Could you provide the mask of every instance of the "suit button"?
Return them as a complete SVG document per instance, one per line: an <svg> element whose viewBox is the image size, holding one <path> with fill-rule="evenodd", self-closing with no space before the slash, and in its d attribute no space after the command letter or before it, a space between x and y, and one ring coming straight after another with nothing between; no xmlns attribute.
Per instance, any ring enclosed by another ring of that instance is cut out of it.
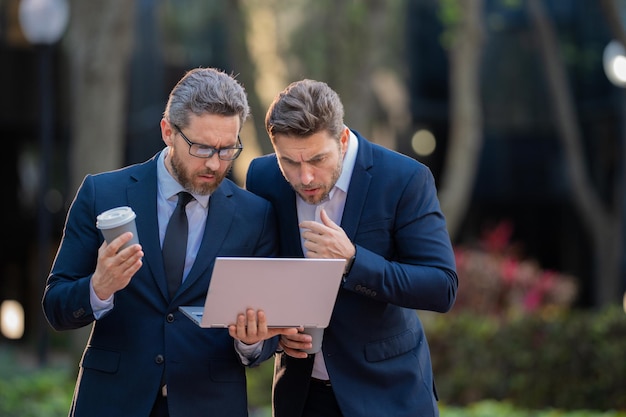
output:
<svg viewBox="0 0 626 417"><path fill-rule="evenodd" d="M155 357L155 363L160 364L162 364L164 362L164 358L163 355L160 354Z"/></svg>
<svg viewBox="0 0 626 417"><path fill-rule="evenodd" d="M166 320L169 324L170 323L174 322L175 319L173 314L171 313L169 313L168 315L167 313Z"/></svg>
<svg viewBox="0 0 626 417"><path fill-rule="evenodd" d="M76 319L81 317L84 316L85 312L86 311L82 308L80 308L72 313L74 318L76 318Z"/></svg>

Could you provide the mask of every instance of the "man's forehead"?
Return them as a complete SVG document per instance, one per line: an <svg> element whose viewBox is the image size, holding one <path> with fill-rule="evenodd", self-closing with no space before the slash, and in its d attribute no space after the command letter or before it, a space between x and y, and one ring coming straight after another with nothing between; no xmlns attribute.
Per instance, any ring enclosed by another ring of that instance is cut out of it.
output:
<svg viewBox="0 0 626 417"><path fill-rule="evenodd" d="M286 158L293 161L307 161L331 153L337 146L334 139L330 136L318 133L307 137L298 137L282 135L274 139L274 148L277 155L281 158Z"/></svg>

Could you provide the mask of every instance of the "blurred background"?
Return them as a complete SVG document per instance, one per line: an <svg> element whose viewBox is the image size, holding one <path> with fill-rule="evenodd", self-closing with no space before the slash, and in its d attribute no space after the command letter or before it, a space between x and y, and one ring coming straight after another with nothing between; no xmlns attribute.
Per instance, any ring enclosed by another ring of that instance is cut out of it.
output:
<svg viewBox="0 0 626 417"><path fill-rule="evenodd" d="M307 77L324 81L339 93L345 105L347 125L374 141L424 163L433 171L457 258L460 283L458 303L449 315L422 315L428 331L442 406L462 406L492 399L537 409L549 407L626 411L626 360L626 298L626 90L626 0L0 0L0 136L4 142L2 241L0 256L0 399L0 416L59 415L66 413L80 356L89 330L55 334L41 315L41 294L61 236L66 213L83 176L147 160L163 147L158 126L171 87L192 67L217 67L235 75L247 90L253 115L241 132L245 149L233 168L232 178L242 186L249 160L272 150L263 126L265 111L276 93L293 81ZM267 367L251 372L251 410L266 410L272 371ZM16 408L31 396L44 398L30 403L35 411Z"/></svg>

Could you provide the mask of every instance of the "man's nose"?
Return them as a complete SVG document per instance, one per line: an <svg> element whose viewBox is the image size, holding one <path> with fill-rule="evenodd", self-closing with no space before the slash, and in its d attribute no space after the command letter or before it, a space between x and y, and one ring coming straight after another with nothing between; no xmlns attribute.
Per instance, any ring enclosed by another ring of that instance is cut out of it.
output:
<svg viewBox="0 0 626 417"><path fill-rule="evenodd" d="M313 182L314 176L313 172L313 168L307 165L303 164L301 167L300 176L300 180L302 184L307 185Z"/></svg>
<svg viewBox="0 0 626 417"><path fill-rule="evenodd" d="M218 158L218 154L216 152L215 154L205 160L205 166L210 169L214 171L216 171L219 169L221 160Z"/></svg>

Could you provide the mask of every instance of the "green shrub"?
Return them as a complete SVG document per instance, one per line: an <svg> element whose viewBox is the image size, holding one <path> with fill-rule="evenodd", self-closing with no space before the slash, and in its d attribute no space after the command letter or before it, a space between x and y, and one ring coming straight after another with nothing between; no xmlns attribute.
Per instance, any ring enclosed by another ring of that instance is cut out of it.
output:
<svg viewBox="0 0 626 417"><path fill-rule="evenodd" d="M274 360L270 359L258 366L253 368L248 368L246 372L247 376L248 402L251 417L271 415L269 409L271 406L271 396Z"/></svg>
<svg viewBox="0 0 626 417"><path fill-rule="evenodd" d="M530 410L517 408L507 402L498 402L490 400L486 400L475 403L463 408L457 407L450 407L443 405L440 406L440 415L443 417L536 417L626 417L626 412L616 412L612 411L604 412L589 410L565 411L556 409Z"/></svg>
<svg viewBox="0 0 626 417"><path fill-rule="evenodd" d="M70 406L74 382L73 377L67 369L57 368L33 368L22 366L15 359L13 355L4 353L0 357L0 369L3 376L0 380L0 416L7 417L58 417L67 416Z"/></svg>
<svg viewBox="0 0 626 417"><path fill-rule="evenodd" d="M533 315L523 316L510 321L502 321L489 317L468 313L437 315L425 321L432 357L438 392L446 403L464 405L485 399L508 400L518 406L536 409L554 407L563 409L626 410L625 384L626 376L626 314L616 306L597 311L574 311L551 316Z"/></svg>

